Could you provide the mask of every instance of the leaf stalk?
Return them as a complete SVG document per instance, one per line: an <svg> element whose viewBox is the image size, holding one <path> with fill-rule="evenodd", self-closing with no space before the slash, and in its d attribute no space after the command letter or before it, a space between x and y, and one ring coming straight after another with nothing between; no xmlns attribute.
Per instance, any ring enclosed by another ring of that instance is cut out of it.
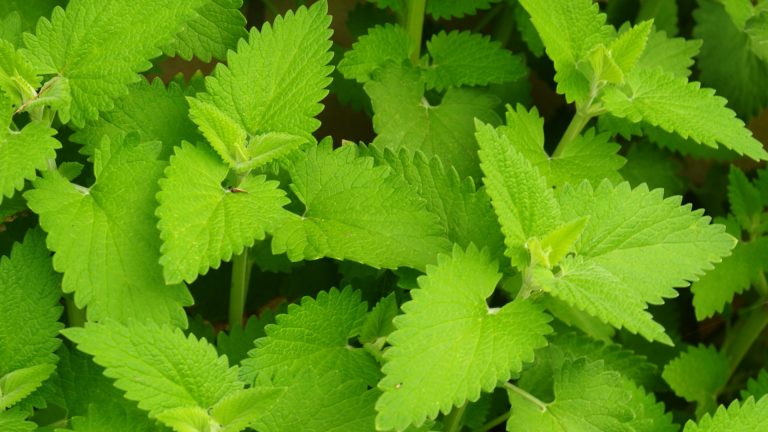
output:
<svg viewBox="0 0 768 432"><path fill-rule="evenodd" d="M407 8L405 16L405 28L410 40L411 46L409 52L409 56L413 64L418 63L420 56L423 28L426 6L426 0L408 0L407 4Z"/></svg>
<svg viewBox="0 0 768 432"><path fill-rule="evenodd" d="M228 317L230 330L235 326L242 326L243 318L248 291L250 274L248 258L249 248L246 247L241 254L234 256L232 263L232 273L230 291L229 313Z"/></svg>

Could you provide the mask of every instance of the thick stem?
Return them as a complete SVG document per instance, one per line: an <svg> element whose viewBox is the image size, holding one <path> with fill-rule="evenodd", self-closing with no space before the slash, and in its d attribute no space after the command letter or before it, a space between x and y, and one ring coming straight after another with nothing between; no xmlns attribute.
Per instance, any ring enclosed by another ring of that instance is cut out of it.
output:
<svg viewBox="0 0 768 432"><path fill-rule="evenodd" d="M514 392L518 394L524 398L538 407L540 411L544 412L547 411L547 404L537 398L529 393L513 384L507 382L503 384L505 388Z"/></svg>
<svg viewBox="0 0 768 432"><path fill-rule="evenodd" d="M72 295L66 295L65 298L66 311L68 323L69 327L83 327L86 321L86 314L84 309L81 309L76 306Z"/></svg>
<svg viewBox="0 0 768 432"><path fill-rule="evenodd" d="M747 316L740 319L726 338L722 347L723 352L729 360L730 370L730 374L734 373L746 354L760 335L768 325L768 304L765 299L761 299L762 304L749 312Z"/></svg>
<svg viewBox="0 0 768 432"><path fill-rule="evenodd" d="M465 402L461 407L455 407L445 418L445 427L444 432L459 432L462 425L461 421L464 415L468 403Z"/></svg>
<svg viewBox="0 0 768 432"><path fill-rule="evenodd" d="M580 110L577 111L557 146L552 156L556 158L560 156L570 143L579 135L591 118L592 116Z"/></svg>
<svg viewBox="0 0 768 432"><path fill-rule="evenodd" d="M409 36L411 46L409 51L411 62L415 64L419 62L423 28L426 4L426 0L407 0L407 9L405 17L405 28Z"/></svg>
<svg viewBox="0 0 768 432"><path fill-rule="evenodd" d="M234 257L233 262L230 292L229 313L229 324L230 330L236 326L242 326L245 304L248 292L249 280L249 263L248 258L249 248L245 248L242 253Z"/></svg>
<svg viewBox="0 0 768 432"><path fill-rule="evenodd" d="M511 415L511 411L508 411L502 414L491 420L484 425L479 429L474 432L487 432L508 420Z"/></svg>

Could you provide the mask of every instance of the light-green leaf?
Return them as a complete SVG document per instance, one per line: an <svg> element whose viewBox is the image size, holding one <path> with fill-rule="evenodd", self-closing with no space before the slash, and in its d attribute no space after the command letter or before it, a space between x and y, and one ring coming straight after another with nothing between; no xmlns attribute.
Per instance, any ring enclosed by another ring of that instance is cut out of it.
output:
<svg viewBox="0 0 768 432"><path fill-rule="evenodd" d="M165 284L159 260L160 239L155 228L155 196L165 163L156 160L160 147L159 143L136 143L131 140L111 143L107 139L96 153L94 160L95 185L88 189L72 184L57 172L50 173L35 182L35 188L24 194L31 209L40 215L40 224L48 233L47 244L55 253L53 261L56 270L64 273L62 287L65 292L75 292L75 303L81 308L86 306L89 320L101 320L108 317L122 322L132 318L186 326L186 314L182 307L192 303L192 299L184 285L178 284L169 286Z"/></svg>
<svg viewBox="0 0 768 432"><path fill-rule="evenodd" d="M387 24L383 26L376 26L368 30L367 34L362 36L355 42L350 50L345 53L343 58L338 65L338 69L346 79L353 79L360 83L364 83L372 79L374 71L390 61L399 64L408 58L409 54L410 39L404 28L397 25Z"/></svg>
<svg viewBox="0 0 768 432"><path fill-rule="evenodd" d="M0 412L6 410L29 395L42 385L42 384L53 372L56 368L55 364L44 363L12 371L0 377Z"/></svg>
<svg viewBox="0 0 768 432"><path fill-rule="evenodd" d="M683 353L665 366L662 376L676 394L690 402L697 402L697 413L704 414L717 406L717 397L728 382L730 367L728 358L714 347L700 346L696 347L690 346L687 351Z"/></svg>
<svg viewBox="0 0 768 432"><path fill-rule="evenodd" d="M546 345L545 335L552 331L547 322L551 319L535 304L527 300L517 300L499 308L489 308L485 301L493 292L500 279L497 265L487 254L471 246L465 251L455 246L452 256L440 255L437 266L428 266L426 275L419 278L419 289L411 290L412 300L401 307L405 314L393 319L397 330L387 338L391 346L385 353L384 377L378 387L384 392L377 402L377 427L383 430L404 430L410 425L420 426L427 418L434 419L440 411L447 413L454 407L479 398L482 391L491 392L495 386L521 370L523 362L533 360L533 350Z"/></svg>
<svg viewBox="0 0 768 432"><path fill-rule="evenodd" d="M248 36L245 30L246 20L240 11L243 0L212 0L203 5L198 11L198 16L188 22L185 29L177 35L171 43L163 47L164 53L170 57L176 55L188 61L194 56L205 62L210 62L211 58L225 59L227 50L233 48L239 39Z"/></svg>
<svg viewBox="0 0 768 432"><path fill-rule="evenodd" d="M686 423L683 432L719 432L723 431L734 432L753 432L768 429L768 397L764 396L757 401L752 396L742 402L737 400L731 403L727 408L722 405L720 405L714 415L707 414L699 420L698 424L690 420Z"/></svg>

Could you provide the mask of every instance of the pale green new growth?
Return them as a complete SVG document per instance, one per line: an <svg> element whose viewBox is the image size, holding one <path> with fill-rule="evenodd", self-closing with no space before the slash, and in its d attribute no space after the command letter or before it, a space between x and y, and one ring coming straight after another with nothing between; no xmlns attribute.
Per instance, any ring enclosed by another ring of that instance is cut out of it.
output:
<svg viewBox="0 0 768 432"><path fill-rule="evenodd" d="M48 160L56 158L55 150L61 147L61 143L52 136L57 132L43 121L32 121L19 130L11 125L13 109L0 89L0 168L0 204L4 197L11 197L15 191L23 188L25 180L35 179L37 170L42 171L46 169Z"/></svg>
<svg viewBox="0 0 768 432"><path fill-rule="evenodd" d="M432 60L425 72L425 80L428 87L435 88L440 91L449 87L484 85L492 83L502 83L516 80L526 75L527 71L521 58L502 48L498 42L491 41L489 37L466 31L462 32L454 31L449 33L441 32L431 38L426 45Z"/></svg>
<svg viewBox="0 0 768 432"><path fill-rule="evenodd" d="M387 24L371 28L366 35L361 36L345 54L343 59L338 63L338 70L348 79L353 79L360 83L364 83L373 79L373 72L391 60L398 65L408 58L409 52L409 36L403 27L397 25Z"/></svg>
<svg viewBox="0 0 768 432"><path fill-rule="evenodd" d="M724 431L733 432L751 432L760 431L768 429L768 397L764 396L756 402L754 398L750 397L742 403L737 400L731 403L727 408L721 404L714 415L706 414L697 424L690 420L685 425L683 432L720 432Z"/></svg>
<svg viewBox="0 0 768 432"><path fill-rule="evenodd" d="M148 412L150 417L156 417L170 410L195 407L216 410L220 403L228 403L226 398L237 394L244 386L237 378L237 369L228 367L226 358L218 356L214 347L203 340L198 340L192 336L185 337L181 330L165 326L132 322L126 325L111 321L104 324L87 323L85 328L70 328L62 332L78 345L78 349L92 355L95 363L105 367L104 374L115 380L114 385L124 391L127 399L137 401L140 408Z"/></svg>
<svg viewBox="0 0 768 432"><path fill-rule="evenodd" d="M27 61L25 57L19 53L11 42L3 39L0 34L0 91L5 92L5 96L9 98L12 105L16 107L20 106L26 99L32 96L35 88L39 87L40 83L36 73L31 64Z"/></svg>
<svg viewBox="0 0 768 432"><path fill-rule="evenodd" d="M305 297L300 306L295 304L289 305L287 314L277 315L275 324L268 325L265 329L266 336L255 341L256 348L249 352L249 358L242 361L241 377L247 382L253 382L257 375L272 376L278 373L295 373L312 368L321 375L334 370L340 371L345 378L360 380L372 386L378 381L380 375L376 361L364 350L350 346L348 340L358 335L368 308L360 299L360 292L347 287L342 291L333 289L328 292L321 292L316 299Z"/></svg>
<svg viewBox="0 0 768 432"><path fill-rule="evenodd" d="M186 99L189 104L189 117L197 124L200 131L212 147L227 164L233 167L240 163L246 162L248 158L246 153L247 133L237 122L226 115L213 104L190 97Z"/></svg>
<svg viewBox="0 0 768 432"><path fill-rule="evenodd" d="M247 40L242 40L238 43L237 52L229 52L226 65L218 65L213 75L206 78L206 93L197 96L200 100L211 103L232 120L240 125L249 137L269 132L285 132L312 140L311 133L319 127L320 123L315 117L322 109L320 102L328 93L326 89L331 80L328 76L333 68L328 65L331 58L329 38L332 32L329 27L331 19L327 14L327 5L325 1L316 3L308 9L303 7L276 18L273 24L266 23L261 30L252 29Z"/></svg>
<svg viewBox="0 0 768 432"><path fill-rule="evenodd" d="M242 0L210 0L198 10L198 15L187 23L186 28L175 37L173 42L163 47L164 54L172 57L177 55L182 58L188 60L194 56L208 63L212 58L225 59L227 50L233 48L240 38L247 37L247 33L245 29L246 19L240 12L243 2Z"/></svg>
<svg viewBox="0 0 768 432"><path fill-rule="evenodd" d="M546 345L545 335L552 331L547 322L551 319L535 304L527 300L517 300L499 308L489 308L485 301L493 292L501 276L497 271L497 264L485 253L471 246L465 251L455 246L452 256L440 255L437 266L428 266L426 275L419 278L419 289L411 290L412 300L401 307L405 314L393 319L397 330L387 338L391 346L384 354L386 362L382 369L385 374L378 387L384 392L377 402L377 428L384 430L404 430L411 424L419 427L427 418L434 419L440 411L447 413L454 407L479 398L481 391L491 392L498 382L508 380L512 374L521 371L523 362L533 361L533 351Z"/></svg>
<svg viewBox="0 0 768 432"><path fill-rule="evenodd" d="M477 148L474 138L474 117L486 123L496 124L500 121L494 110L499 101L495 96L483 90L470 88L452 88L447 90L438 105L433 105L425 98L425 84L417 69L390 64L388 67L379 70L374 75L376 79L365 84L365 91L370 97L374 112L373 125L377 135L373 144L396 151L401 148L406 148L412 151L420 150L428 157L439 156L445 165L455 167L461 177L471 176L479 178Z"/></svg>
<svg viewBox="0 0 768 432"><path fill-rule="evenodd" d="M218 268L222 260L227 260L265 237L265 233L272 230L285 212L282 207L289 202L283 191L277 188L278 182L266 181L265 176L248 176L234 189L222 188L222 182L227 178L228 169L209 148L184 143L176 152L165 172L166 178L160 180L160 191L157 195L159 206L156 213L159 218L158 226L163 242L160 261L165 279L168 283L191 282L196 279L198 274L205 274L211 267Z"/></svg>
<svg viewBox="0 0 768 432"><path fill-rule="evenodd" d="M728 359L725 354L717 351L715 347L700 346L696 347L690 346L687 351L683 353L665 366L662 376L676 394L690 402L697 402L697 413L706 413L717 405L717 396L728 382L730 368Z"/></svg>
<svg viewBox="0 0 768 432"><path fill-rule="evenodd" d="M555 199L553 190L547 186L545 178L512 145L506 135L501 135L489 125L485 125L478 122L476 138L480 146L479 155L484 176L484 182L503 231L507 248L506 255L511 258L513 265L523 268L529 263L529 254L526 243L533 237L542 237L560 225L560 209Z"/></svg>
<svg viewBox="0 0 768 432"><path fill-rule="evenodd" d="M45 236L38 230L33 230L28 232L23 243L14 246L9 257L0 257L0 315L0 366L0 381L7 379L9 373L22 369L43 364L54 364L58 358L53 354L59 345L58 331L63 327L58 321L62 309L58 304L61 295L59 289L60 277L53 271L50 255L45 246ZM0 393L0 405L4 402L4 388Z"/></svg>
<svg viewBox="0 0 768 432"><path fill-rule="evenodd" d="M141 79L137 73L149 69L152 64L146 60L160 55L159 46L168 42L187 25L198 16L198 10L212 0L169 0L162 3L150 0L121 0L106 2L95 0L73 0L68 3L66 10L57 7L50 18L39 21L34 35L25 34L26 51L39 74L57 75L68 82L72 100L71 119L76 126L83 126L86 120L95 119L100 111L110 110L113 106L113 99L127 94L126 85ZM70 121L65 115L61 121Z"/></svg>
<svg viewBox="0 0 768 432"><path fill-rule="evenodd" d="M301 215L289 215L275 231L272 246L274 254L286 252L291 260L316 259L325 256L338 259L348 259L379 268L395 268L403 266L423 269L426 264L434 262L436 255L451 248L437 216L425 209L425 203L406 182L387 167L373 167L373 158L356 156L357 148L353 145L346 145L334 151L328 144L312 148L289 169L293 183L291 187L305 207Z"/></svg>
<svg viewBox="0 0 768 432"><path fill-rule="evenodd" d="M734 295L744 292L750 288L753 280L757 280L768 262L768 238L761 237L751 242L741 242L733 249L733 253L691 285L691 291L693 295L693 304L697 320L703 320L723 311L724 307L733 300Z"/></svg>
<svg viewBox="0 0 768 432"><path fill-rule="evenodd" d="M607 46L612 55L613 60L624 74L628 73L633 70L646 48L647 42L652 29L653 21L649 20L636 25L621 34Z"/></svg>
<svg viewBox="0 0 768 432"><path fill-rule="evenodd" d="M671 424L671 416L664 414L663 406L656 403L654 398L615 371L606 368L602 360L591 362L584 358L574 360L567 360L555 371L553 392L554 400L548 403L533 401L514 389L508 391L513 412L507 423L507 431L548 432L554 431L571 432L630 431L656 432L676 430L676 425Z"/></svg>
<svg viewBox="0 0 768 432"><path fill-rule="evenodd" d="M65 292L75 292L75 301L79 307L88 306L87 312L89 320L100 320L109 317L123 322L130 318L151 320L155 322L186 325L186 315L182 307L193 303L185 286L178 284L169 286L165 284L159 260L160 239L155 226L155 195L165 164L155 159L161 147L158 142L135 144L132 140L116 143L104 142L95 154L94 161L95 184L88 189L72 184L57 172L51 172L35 182L35 189L24 193L30 208L40 216L40 224L48 233L47 244L55 253L53 261L55 270L64 273L62 287Z"/></svg>
<svg viewBox="0 0 768 432"><path fill-rule="evenodd" d="M627 88L625 91L615 87L607 87L602 98L605 109L615 116L625 118L633 122L643 121L670 132L674 132L685 138L689 137L699 143L715 148L719 144L740 154L744 154L756 160L768 159L768 154L735 114L725 106L726 100L715 95L713 89L701 88L699 82L688 82L685 78L676 76L658 69L645 69L637 68L626 76Z"/></svg>

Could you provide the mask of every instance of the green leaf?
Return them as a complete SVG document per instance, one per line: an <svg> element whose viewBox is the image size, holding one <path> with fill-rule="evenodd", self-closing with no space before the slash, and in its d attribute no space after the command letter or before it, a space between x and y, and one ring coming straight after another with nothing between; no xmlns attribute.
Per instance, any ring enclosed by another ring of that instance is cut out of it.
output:
<svg viewBox="0 0 768 432"><path fill-rule="evenodd" d="M66 2L63 0L4 0L0 6L0 17L14 14L18 14L21 24L20 31L33 31L40 17L46 17L50 16L51 12L54 7Z"/></svg>
<svg viewBox="0 0 768 432"><path fill-rule="evenodd" d="M449 1L428 1L426 5L426 12L436 19L449 19L455 17L462 17L466 15L475 15L477 11L490 8L492 4L501 0L451 0Z"/></svg>
<svg viewBox="0 0 768 432"><path fill-rule="evenodd" d="M238 43L237 51L228 53L226 66L219 65L212 76L206 78L206 94L196 95L200 100L215 105L222 113L241 126L249 136L272 132L285 132L313 141L312 134L321 124L315 117L322 109L320 102L328 93L326 89L331 80L329 75L333 67L328 64L332 56L329 27L331 19L327 14L327 2L321 1L308 8L304 7L277 17L272 24L266 23L260 31L254 28L250 31L249 38Z"/></svg>
<svg viewBox="0 0 768 432"><path fill-rule="evenodd" d="M218 356L214 347L203 340L198 340L193 336L185 337L180 329L148 323L131 322L127 326L110 320L103 324L86 323L85 328L70 328L62 331L65 336L77 344L78 349L92 355L95 363L105 367L105 375L116 380L114 385L124 391L127 399L137 401L139 407L154 417L165 410L182 407L200 407L206 409L212 407L226 396L244 387L237 379L237 369L228 367L226 358Z"/></svg>
<svg viewBox="0 0 768 432"><path fill-rule="evenodd" d="M287 252L290 260L315 259L325 256L341 260L347 259L379 268L395 268L403 266L423 269L425 265L434 261L438 253L448 250L450 246L437 217L426 209L424 202L403 179L386 167L373 167L373 158L357 157L355 145L346 145L334 151L326 144L311 149L289 169L293 183L291 187L304 206L302 216L291 215L275 230L272 247L274 253Z"/></svg>
<svg viewBox="0 0 768 432"><path fill-rule="evenodd" d="M533 360L533 351L547 344L544 336L552 331L547 322L551 319L535 304L527 300L517 300L499 308L489 308L485 301L493 292L500 279L496 265L487 254L471 246L465 251L455 246L452 256L440 255L437 266L428 266L426 275L419 278L419 289L411 290L412 300L401 307L405 313L394 320L397 330L387 338L391 346L384 354L386 362L382 369L385 374L378 387L384 392L377 402L377 429L403 431L411 424L419 427L427 418L434 419L440 411L447 413L454 407L479 398L481 391L491 392L499 381L505 381L522 369L522 363Z"/></svg>
<svg viewBox="0 0 768 432"><path fill-rule="evenodd" d="M349 378L339 371L331 371L321 375L312 369L307 369L295 374L284 373L276 378L273 385L278 389L283 390L283 394L269 411L253 424L254 428L261 432L374 432L374 404L380 393L375 389L370 389L361 381Z"/></svg>
<svg viewBox="0 0 768 432"><path fill-rule="evenodd" d="M0 90L4 91L13 106L18 107L28 99L34 96L36 90L40 85L40 80L32 66L20 52L18 52L12 43L4 39L0 39Z"/></svg>
<svg viewBox="0 0 768 432"><path fill-rule="evenodd" d="M0 256L0 318L0 378L15 371L42 364L54 364L58 358L53 354L61 342L57 336L59 331L63 326L58 320L62 312L59 300L61 295L59 288L60 277L53 271L50 255L45 246L45 236L38 230L30 230L26 235L23 243L14 245L9 256Z"/></svg>
<svg viewBox="0 0 768 432"><path fill-rule="evenodd" d="M131 318L186 326L186 314L182 307L192 303L192 299L184 285L179 284L168 286L164 282L162 268L158 263L160 256L160 239L155 228L155 194L165 163L156 160L160 147L159 143L135 143L130 140L120 143L105 141L94 156L95 185L88 189L72 184L55 171L34 182L36 188L25 193L30 208L40 216L40 224L48 232L47 245L55 253L53 263L56 270L64 273L62 287L65 292L74 292L76 305L82 308L88 305L87 316L91 321L109 318L125 321Z"/></svg>
<svg viewBox="0 0 768 432"><path fill-rule="evenodd" d="M259 316L253 315L249 318L244 327L238 326L233 326L228 332L220 331L216 336L216 344L219 354L227 357L230 365L240 364L242 360L248 357L248 352L254 347L254 341L258 338L267 336L264 329L266 325L274 323L274 316L271 310L267 309Z"/></svg>
<svg viewBox="0 0 768 432"><path fill-rule="evenodd" d="M528 398L516 391L510 390L509 395L512 406L512 414L507 423L507 431L523 430L534 432L562 431L569 432L615 431L621 430L654 432L661 431L674 431L678 427L671 422L671 416L665 415L662 405L656 403L654 397L644 392L618 373L605 367L602 361L590 362L582 358L574 361L566 361L554 374L554 401L541 405L535 404Z"/></svg>
<svg viewBox="0 0 768 432"><path fill-rule="evenodd" d="M529 258L526 242L533 237L542 237L559 226L561 220L560 211L552 189L547 186L545 178L512 145L506 135L501 135L489 125L477 123L476 139L480 145L479 155L484 176L484 182L504 234L507 248L505 255L511 258L512 264L521 268L527 266Z"/></svg>
<svg viewBox="0 0 768 432"><path fill-rule="evenodd" d="M0 411L0 430L7 432L30 432L36 430L38 426L34 422L25 421L28 416L26 412L16 409L5 411Z"/></svg>
<svg viewBox="0 0 768 432"><path fill-rule="evenodd" d="M548 259L547 268L556 265L572 250L573 246L583 231L589 219L588 217L582 217L563 224L542 238L540 244L543 251L546 251Z"/></svg>
<svg viewBox="0 0 768 432"><path fill-rule="evenodd" d="M665 366L662 376L676 394L690 402L697 402L697 413L705 413L717 406L717 397L728 382L730 367L728 358L712 346L706 347L701 345L697 347L691 346L684 352Z"/></svg>
<svg viewBox="0 0 768 432"><path fill-rule="evenodd" d="M768 61L768 9L762 11L749 19L746 24L745 28L745 32L750 38L750 46L753 52L763 61Z"/></svg>
<svg viewBox="0 0 768 432"><path fill-rule="evenodd" d="M627 76L627 84L629 88L626 92L614 87L606 87L602 100L606 109L614 115L635 122L644 121L654 126L658 126L667 131L676 133L685 138L689 137L699 143L715 148L719 144L740 154L744 154L756 160L768 159L768 154L732 110L725 107L726 100L714 94L713 90L700 87L699 82L689 82L684 78L675 76L658 69L636 69Z"/></svg>
<svg viewBox="0 0 768 432"><path fill-rule="evenodd" d="M0 164L3 168L0 172L0 204L4 197L11 197L14 192L23 188L25 180L35 179L37 170L43 171L48 167L47 161L56 157L55 150L61 147L61 143L53 137L57 132L43 121L32 121L19 130L10 129L12 109L7 104L7 100L0 90Z"/></svg>
<svg viewBox="0 0 768 432"><path fill-rule="evenodd" d="M195 125L188 117L189 106L184 95L192 90L183 88L177 82L170 82L166 88L161 79L157 78L150 83L144 80L129 86L127 95L115 101L114 110L102 113L98 120L87 122L84 128L74 133L69 139L85 146L80 152L91 156L105 135L112 141L120 141L130 133L138 133L141 141L151 141L156 140L162 142L163 146L159 157L164 160L168 159L178 145L183 141L196 142L200 136Z"/></svg>
<svg viewBox="0 0 768 432"><path fill-rule="evenodd" d="M46 363L15 370L0 377L0 411L6 410L29 395L42 385L42 384L53 372L56 368L55 364Z"/></svg>
<svg viewBox="0 0 768 432"><path fill-rule="evenodd" d="M369 385L375 385L380 376L378 365L373 357L360 348L354 348L348 344L348 340L358 335L368 308L366 303L361 302L360 292L347 287L342 292L332 288L329 292L321 292L316 299L304 297L299 305L289 305L287 314L277 315L275 324L269 325L265 328L266 336L255 341L255 349L249 352L249 358L242 361L241 377L247 382L253 382L257 375L272 376L278 372L299 371L313 368L322 375L329 371L338 370L347 378L359 379Z"/></svg>
<svg viewBox="0 0 768 432"><path fill-rule="evenodd" d="M750 432L762 430L768 428L768 397L763 397L756 402L754 398L751 397L741 403L738 400L734 401L726 408L721 404L714 415L707 414L703 416L697 424L690 420L685 424L683 432L718 432L722 431L735 432Z"/></svg>
<svg viewBox="0 0 768 432"><path fill-rule="evenodd" d="M671 2L664 0L640 0L640 7L636 19L639 21L653 19L655 28L672 36L678 34L678 6L676 2Z"/></svg>
<svg viewBox="0 0 768 432"><path fill-rule="evenodd" d="M282 389L255 386L251 388L240 390L224 397L211 408L211 416L216 422L222 426L221 432L238 432L244 429L266 413L270 412L283 393Z"/></svg>
<svg viewBox="0 0 768 432"><path fill-rule="evenodd" d="M97 0L72 0L67 5L66 10L57 7L49 20L44 18L39 21L35 34L25 35L26 52L40 74L60 75L68 81L72 99L71 120L76 126L83 126L86 120L97 118L99 111L107 111L113 108L113 100L128 93L125 85L141 80L138 74L152 67L147 60L161 54L157 47L167 42L198 16L198 10L211 0L170 0L161 4L150 0L102 2ZM69 118L63 117L62 122L68 122Z"/></svg>
<svg viewBox="0 0 768 432"><path fill-rule="evenodd" d="M645 50L648 39L652 29L653 21L648 20L634 26L622 33L607 46L615 62L624 74L631 72Z"/></svg>
<svg viewBox="0 0 768 432"><path fill-rule="evenodd" d="M220 59L225 59L227 50L234 48L239 39L248 36L245 30L246 20L240 11L243 4L242 0L212 0L203 5L198 11L198 16L188 22L185 29L176 35L173 41L162 48L164 52L169 57L178 56L189 61L193 56L207 63L213 58Z"/></svg>
<svg viewBox="0 0 768 432"><path fill-rule="evenodd" d="M741 399L746 399L751 396L757 400L759 400L768 393L768 371L761 369L757 377L758 378L750 378L747 383L747 388L740 392Z"/></svg>
<svg viewBox="0 0 768 432"><path fill-rule="evenodd" d="M520 4L526 9L544 44L548 56L553 60L557 73L555 77L558 92L565 95L568 102L585 99L589 92L589 79L577 70L577 66L596 45L609 43L616 31L611 27L605 24L606 16L599 12L599 5L589 0L520 0Z"/></svg>
<svg viewBox="0 0 768 432"><path fill-rule="evenodd" d="M64 432L68 431L77 432L102 432L106 431L115 432L153 432L166 429L159 429L156 423L147 418L146 414L136 409L132 410L124 408L124 405L114 400L106 400L96 404L90 404L83 416L72 416L70 419L70 429L56 429L56 432Z"/></svg>
<svg viewBox="0 0 768 432"><path fill-rule="evenodd" d="M468 32L453 31L449 33L441 32L435 35L426 43L427 49L431 57L431 61L425 72L425 78L428 88L434 88L440 91L449 87L485 85L493 83L497 84L514 81L523 77L527 74L522 58L514 55L509 51L502 48L499 42L491 41L490 37Z"/></svg>
<svg viewBox="0 0 768 432"><path fill-rule="evenodd" d="M395 330L392 320L399 314L399 309L396 298L395 293L392 293L382 298L366 316L361 326L359 339L363 343L374 343L378 338L387 336Z"/></svg>
<svg viewBox="0 0 768 432"><path fill-rule="evenodd" d="M755 186L751 184L744 173L737 167L731 166L728 178L729 182L728 187L728 198L730 205L731 212L735 217L743 229L751 233L759 223L763 208L760 192Z"/></svg>
<svg viewBox="0 0 768 432"><path fill-rule="evenodd" d="M719 95L727 99L730 107L745 118L753 117L768 104L768 87L753 85L768 75L768 61L761 60L752 49L753 42L747 34L732 21L720 2L712 0L700 0L693 14L696 24L693 30L693 36L704 41L697 62L697 67L700 71L699 78L704 85L717 89Z"/></svg>
<svg viewBox="0 0 768 432"><path fill-rule="evenodd" d="M694 57L698 54L702 44L700 40L690 40L682 38L675 38L669 37L664 31L654 31L650 33L645 50L642 54L637 63L637 68L651 68L660 67L666 72L674 74L675 76L686 77L690 76L691 72L690 68L694 63ZM661 0L662 3L673 3Z"/></svg>
<svg viewBox="0 0 768 432"><path fill-rule="evenodd" d="M438 157L427 158L422 152L409 153L406 149L402 149L396 154L388 149L375 155L377 160L382 160L397 173L401 175L426 201L427 209L438 216L450 241L463 247L473 244L479 247L487 247L492 255L503 252L503 239L498 222L492 210L490 199L483 189L477 191L472 177L461 180L455 169L445 167ZM379 149L373 148L374 153Z"/></svg>
<svg viewBox="0 0 768 432"><path fill-rule="evenodd" d="M199 274L206 274L209 268L218 268L222 260L228 260L259 240L264 239L267 232L273 230L285 211L281 208L289 202L276 181L267 181L264 175L257 176L249 175L234 189L227 189L221 185L227 177L229 168L206 146L193 146L185 142L176 152L165 172L165 178L160 180L160 191L157 195L159 206L156 212L159 219L158 226L162 240L160 263L163 267L163 276L168 283L193 282Z"/></svg>
<svg viewBox="0 0 768 432"><path fill-rule="evenodd" d="M642 142L631 146L625 155L627 162L620 170L622 177L635 187L645 182L650 189L663 188L666 196L683 194L686 190L684 181L678 174L682 169L682 162L672 157L670 153L648 143Z"/></svg>
<svg viewBox="0 0 768 432"><path fill-rule="evenodd" d="M360 37L346 53L338 65L338 69L345 78L359 82L364 83L373 79L373 72L390 61L399 64L408 59L409 53L410 39L404 28L398 25L386 24L382 26L376 26L368 30L367 34Z"/></svg>
<svg viewBox="0 0 768 432"><path fill-rule="evenodd" d="M245 149L247 142L247 133L239 124L224 113L215 104L204 102L189 96L188 101L190 106L189 113L190 118L198 125L200 131L214 149L229 166L234 167L248 160Z"/></svg>
<svg viewBox="0 0 768 432"><path fill-rule="evenodd" d="M498 124L499 120L494 108L498 105L498 99L488 92L469 88L451 88L446 91L439 105L432 105L425 97L425 89L423 80L416 69L389 65L390 66L375 73L375 80L366 83L364 87L371 99L374 112L373 125L377 135L373 144L382 147L387 147L395 151L405 147L411 151L421 150L428 157L439 156L447 167L453 166L461 177L472 176L478 179L479 171L478 166L477 147L474 140L474 117L486 123Z"/></svg>

